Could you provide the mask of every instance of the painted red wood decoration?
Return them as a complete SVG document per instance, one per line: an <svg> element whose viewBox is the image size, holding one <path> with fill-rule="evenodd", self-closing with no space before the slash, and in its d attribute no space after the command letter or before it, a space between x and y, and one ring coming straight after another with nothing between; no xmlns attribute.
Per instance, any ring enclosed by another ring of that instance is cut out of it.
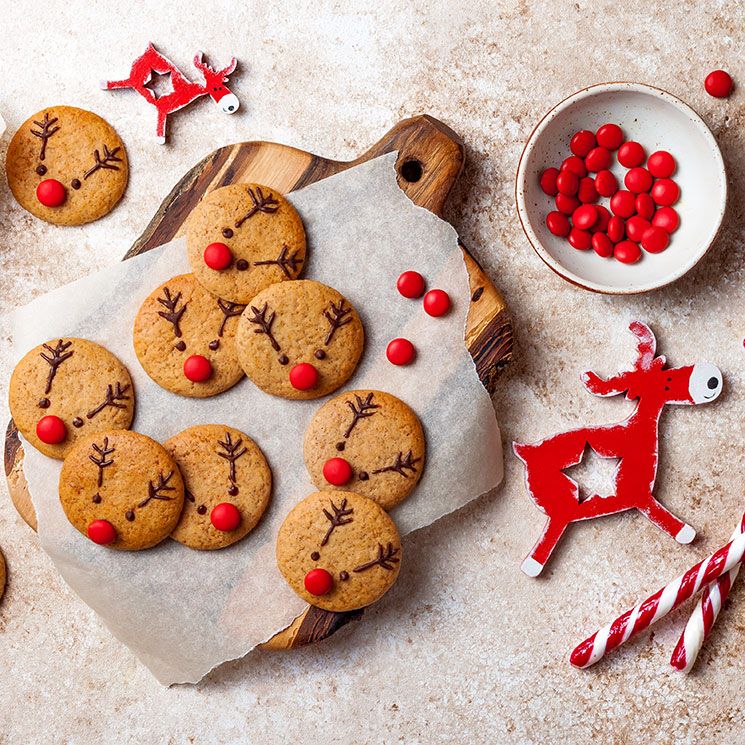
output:
<svg viewBox="0 0 745 745"><path fill-rule="evenodd" d="M656 525L681 543L690 543L695 536L695 530L670 512L658 502L653 493L658 463L658 428L660 415L666 404L694 404L707 403L717 398L722 391L722 374L714 365L704 362L677 368L667 368L665 357L656 355L656 342L652 331L643 323L635 321L628 327L638 340L638 355L633 369L605 380L592 372L583 373L582 379L586 388L597 396L612 396L626 393L627 399L639 401L632 414L623 422L582 428L549 437L536 444L513 443L514 453L525 463L528 494L548 518L543 534L521 566L528 576L539 575L568 525L576 521L608 515L631 509L638 509ZM600 457L620 459L614 478L615 494L605 497L593 496L580 501L578 484L563 471L580 463L588 447Z"/></svg>

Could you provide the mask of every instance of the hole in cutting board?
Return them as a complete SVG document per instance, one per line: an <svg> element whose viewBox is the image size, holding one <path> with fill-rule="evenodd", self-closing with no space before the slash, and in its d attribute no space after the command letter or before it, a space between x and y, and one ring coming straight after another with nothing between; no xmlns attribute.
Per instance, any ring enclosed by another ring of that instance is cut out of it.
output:
<svg viewBox="0 0 745 745"><path fill-rule="evenodd" d="M404 162L403 162L400 168L400 174L404 180L410 183L416 183L421 179L423 172L423 166L421 162L415 159L410 159Z"/></svg>

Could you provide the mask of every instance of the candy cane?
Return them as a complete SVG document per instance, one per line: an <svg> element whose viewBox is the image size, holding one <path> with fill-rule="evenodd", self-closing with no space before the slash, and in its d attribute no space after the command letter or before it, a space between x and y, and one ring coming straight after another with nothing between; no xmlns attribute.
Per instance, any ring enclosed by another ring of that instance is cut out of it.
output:
<svg viewBox="0 0 745 745"><path fill-rule="evenodd" d="M608 653L625 642L633 635L645 629L672 611L696 593L704 586L712 582L728 572L742 561L745 554L745 532L735 539L639 604L596 632L574 649L570 659L572 665L583 669L594 664Z"/></svg>
<svg viewBox="0 0 745 745"><path fill-rule="evenodd" d="M739 573L741 565L737 565L726 574L720 577L716 582L704 587L701 599L690 618L683 633L680 638L671 657L670 663L675 669L686 673L691 670L704 643L711 631ZM732 537L733 540L745 531L745 514Z"/></svg>

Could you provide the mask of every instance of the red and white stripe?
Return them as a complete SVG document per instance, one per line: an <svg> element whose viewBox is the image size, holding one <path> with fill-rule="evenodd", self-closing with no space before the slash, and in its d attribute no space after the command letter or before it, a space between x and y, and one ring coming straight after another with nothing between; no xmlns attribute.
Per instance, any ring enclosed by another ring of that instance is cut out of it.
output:
<svg viewBox="0 0 745 745"><path fill-rule="evenodd" d="M711 583L741 563L745 554L745 532L735 539L670 583L595 633L575 648L570 659L572 665L579 668L588 668L637 633L647 628L665 616L699 591L702 587Z"/></svg>
<svg viewBox="0 0 745 745"><path fill-rule="evenodd" d="M704 587L701 599L690 618L673 652L670 662L675 669L687 673L692 669L705 641L709 635L740 571L740 563L712 584ZM745 514L733 536L733 540L745 532Z"/></svg>

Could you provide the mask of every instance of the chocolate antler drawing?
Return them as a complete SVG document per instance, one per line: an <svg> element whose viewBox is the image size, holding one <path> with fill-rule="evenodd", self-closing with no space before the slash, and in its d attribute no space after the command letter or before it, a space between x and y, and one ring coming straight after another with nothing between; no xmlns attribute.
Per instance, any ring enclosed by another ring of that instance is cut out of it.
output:
<svg viewBox="0 0 745 745"><path fill-rule="evenodd" d="M389 466L379 469L373 471L373 474L377 474L387 472L396 472L405 478L409 477L406 471L409 470L413 474L417 472L415 464L421 460L421 458L413 458L412 450L409 450L405 457L402 452L398 453L395 463Z"/></svg>
<svg viewBox="0 0 745 745"><path fill-rule="evenodd" d="M105 143L103 146L104 156L102 160L98 149L94 150L94 156L95 162L94 166L87 171L84 175L84 181L96 172L101 169L120 171L119 166L113 165L113 163L119 163L123 160L116 155L121 149L119 146L110 151Z"/></svg>
<svg viewBox="0 0 745 745"><path fill-rule="evenodd" d="M126 409L127 405L122 401L127 401L131 398L127 393L130 387L129 383L122 386L118 381L115 386L107 385L105 397L101 404L86 414L88 419L92 419L105 408L110 406L119 409Z"/></svg>
<svg viewBox="0 0 745 745"><path fill-rule="evenodd" d="M248 318L249 322L256 324L258 328L254 329L254 333L267 335L272 347L276 351L280 351L281 347L273 335L272 328L275 318L275 314L272 310L267 316L268 306L266 302L261 310L258 309L254 306L250 306L253 313L253 318Z"/></svg>
<svg viewBox="0 0 745 745"><path fill-rule="evenodd" d="M291 279L303 263L303 259L297 257L298 251L297 249L289 256L289 248L284 244L277 259L269 260L256 261L254 265L276 265L282 270L286 277Z"/></svg>
<svg viewBox="0 0 745 745"><path fill-rule="evenodd" d="M66 360L74 354L74 351L66 351L72 345L72 341L64 342L61 338L53 349L46 342L41 346L49 352L51 356L46 355L43 351L40 355L50 366L44 393L47 394L51 391L53 381L56 375L58 367Z"/></svg>
<svg viewBox="0 0 745 745"><path fill-rule="evenodd" d="M218 299L217 303L224 316L218 331L218 337L222 337L227 322L231 317L240 316L245 308L246 306L235 303Z"/></svg>
<svg viewBox="0 0 745 745"><path fill-rule="evenodd" d="M400 549L395 547L389 542L386 549L379 542L378 547L378 554L376 558L353 569L353 572L357 573L365 571L379 565L383 568L389 571L395 569L394 564L401 560L396 556Z"/></svg>
<svg viewBox="0 0 745 745"><path fill-rule="evenodd" d="M156 486L153 482L149 480L148 487L148 497L137 505L138 509L145 506L152 500L171 501L173 497L164 495L164 492L171 491L175 491L175 487L168 486L168 484L173 475L173 471L170 471L165 478L161 472Z"/></svg>
<svg viewBox="0 0 745 745"><path fill-rule="evenodd" d="M330 301L330 309L324 311L324 315L330 324L330 328L325 340L324 344L328 345L331 341L337 329L351 322L352 318L348 316L351 312L351 308L344 308L344 299L342 298L337 305Z"/></svg>
<svg viewBox="0 0 745 745"><path fill-rule="evenodd" d="M238 492L236 477L236 461L248 451L246 447L241 448L243 439L239 438L233 443L230 433L225 431L225 440L218 440L218 444L225 452L218 451L217 454L229 462L229 480L231 485L229 491L230 495L236 495Z"/></svg>
<svg viewBox="0 0 745 745"><path fill-rule="evenodd" d="M92 448L94 452L89 455L89 459L98 467L98 473L97 484L100 489L103 483L103 469L113 464L113 460L108 457L116 450L113 446L109 449L109 444L108 437L104 437L103 444L99 446L96 442L92 443Z"/></svg>
<svg viewBox="0 0 745 745"><path fill-rule="evenodd" d="M51 119L48 112L45 112L43 121L34 121L33 124L39 127L39 131L31 129L31 134L41 139L42 141L39 157L40 160L45 161L46 149L49 138L59 130L60 126L54 126L58 120L57 116Z"/></svg>
<svg viewBox="0 0 745 745"><path fill-rule="evenodd" d="M356 404L351 401L347 400L346 403L353 413L353 419L344 434L345 439L349 438L350 434L361 419L373 416L376 412L375 410L380 408L380 405L373 403L373 394L371 391L363 401L360 396L355 394Z"/></svg>
<svg viewBox="0 0 745 745"><path fill-rule="evenodd" d="M243 217L236 221L235 227L240 228L243 223L259 212L271 214L277 211L279 203L272 195L265 196L259 186L255 191L249 187L248 192L253 204L251 208Z"/></svg>
<svg viewBox="0 0 745 745"><path fill-rule="evenodd" d="M351 523L354 519L350 516L353 514L353 508L347 509L347 500L345 497L338 508L332 501L330 504L333 511L333 516L328 510L323 509L324 516L330 521L330 525L320 545L322 547L326 545L335 528L339 526Z"/></svg>
<svg viewBox="0 0 745 745"><path fill-rule="evenodd" d="M165 319L173 325L174 333L175 337L181 337L180 321L186 309L188 303L184 303L180 308L177 307L182 295L180 291L174 296L172 296L169 288L165 287L163 291L164 297L158 297L157 301L166 308L166 311L158 311L158 315Z"/></svg>

